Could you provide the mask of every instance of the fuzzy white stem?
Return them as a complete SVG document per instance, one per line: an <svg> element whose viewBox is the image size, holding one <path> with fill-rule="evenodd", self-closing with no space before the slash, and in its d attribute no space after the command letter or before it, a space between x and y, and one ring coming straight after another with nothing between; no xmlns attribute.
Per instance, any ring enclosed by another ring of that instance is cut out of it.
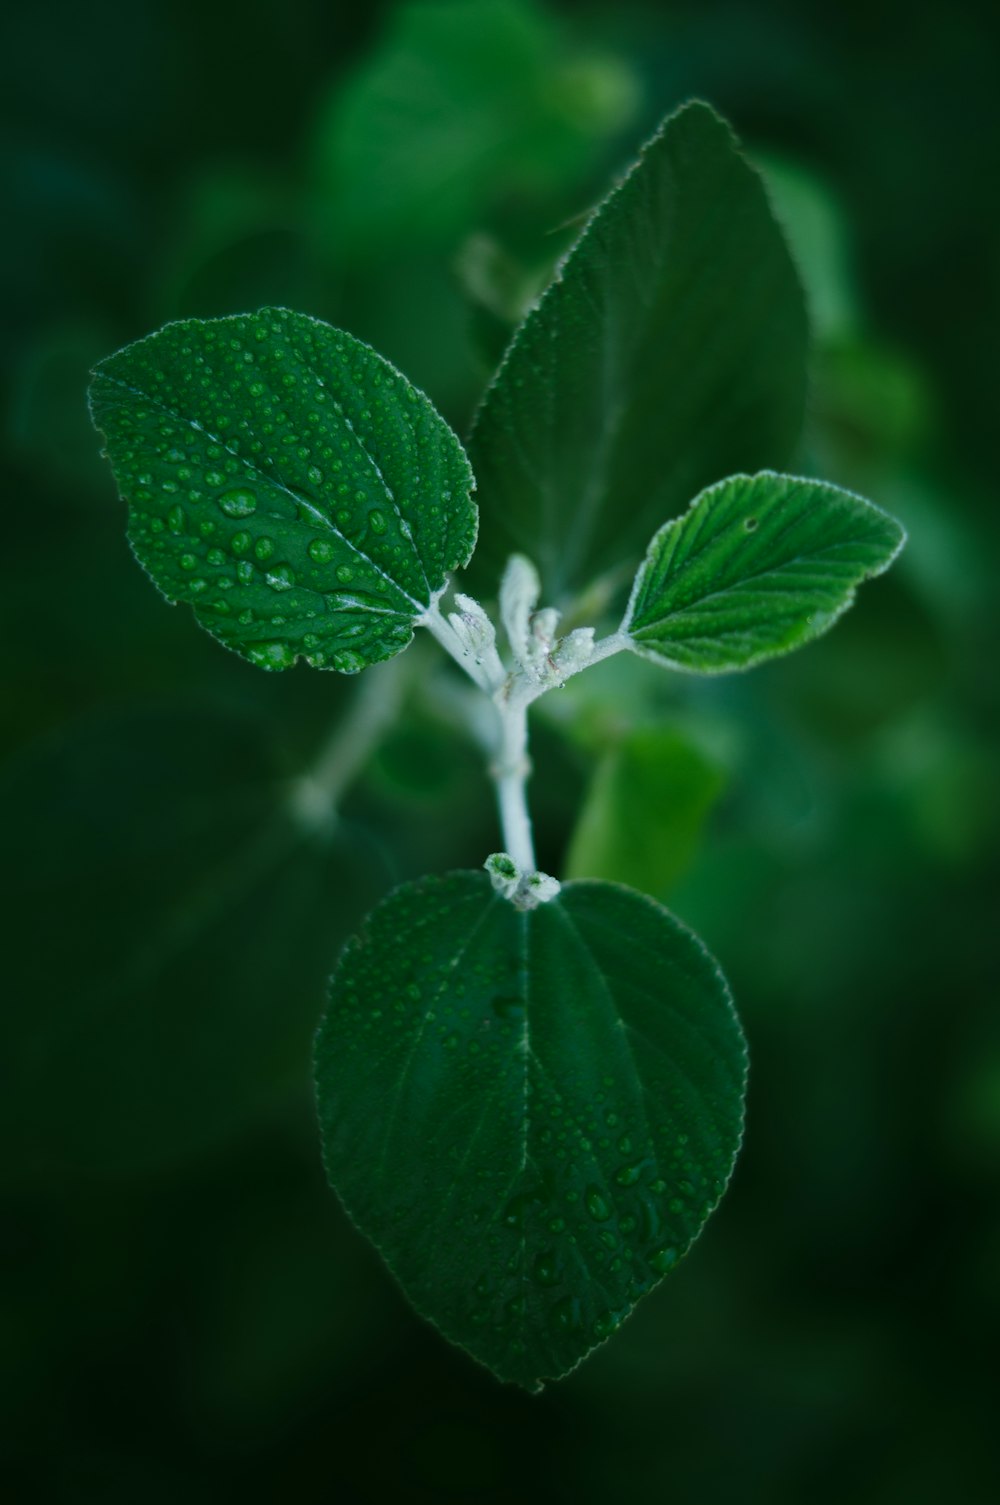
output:
<svg viewBox="0 0 1000 1505"><path fill-rule="evenodd" d="M531 770L527 752L527 705L508 700L502 693L495 700L500 722L499 752L490 770L496 786L504 847L518 867L525 872L534 872L536 867L531 824L526 795L526 782Z"/></svg>
<svg viewBox="0 0 1000 1505"><path fill-rule="evenodd" d="M493 628L478 602L457 595L459 613L445 619L435 600L419 620L466 673L492 701L498 720L494 757L489 768L496 790L505 850L522 874L537 874L526 786L532 768L528 756L527 709L536 699L590 665L627 648L629 639L621 630L593 644L591 629L580 629L556 641L557 615L552 611L534 612L538 591L537 575L531 562L514 555L508 566L501 589L503 619L516 664L508 673L496 649Z"/></svg>
<svg viewBox="0 0 1000 1505"><path fill-rule="evenodd" d="M586 659L581 662L565 667L557 683L561 685L574 676L598 662L628 648L629 639L627 634L620 630L595 643ZM537 683L522 681L512 689L512 697L521 700L527 706L556 686L552 681Z"/></svg>
<svg viewBox="0 0 1000 1505"><path fill-rule="evenodd" d="M366 765L371 754L396 716L401 700L406 669L398 658L367 670L358 684L346 714L333 729L311 765L290 787L290 802L295 813L306 826L318 828L331 825L336 819L338 802Z"/></svg>
<svg viewBox="0 0 1000 1505"><path fill-rule="evenodd" d="M506 672L494 645L486 650L481 660L472 654L460 638L451 622L443 616L436 600L415 624L425 626L445 650L476 684L488 694L492 694L504 681Z"/></svg>

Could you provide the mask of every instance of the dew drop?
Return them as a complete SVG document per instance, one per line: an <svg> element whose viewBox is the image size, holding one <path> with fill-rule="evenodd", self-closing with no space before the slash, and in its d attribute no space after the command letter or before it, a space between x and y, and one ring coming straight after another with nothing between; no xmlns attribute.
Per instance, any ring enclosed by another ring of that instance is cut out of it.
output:
<svg viewBox="0 0 1000 1505"><path fill-rule="evenodd" d="M597 1187L592 1185L588 1187L585 1196L585 1204L590 1215L595 1221L605 1221L611 1217L611 1208L605 1198Z"/></svg>
<svg viewBox="0 0 1000 1505"><path fill-rule="evenodd" d="M252 541L249 533L245 531L238 531L231 536L230 543L230 548L235 555L240 556L244 554L249 550Z"/></svg>
<svg viewBox="0 0 1000 1505"><path fill-rule="evenodd" d="M388 525L384 514L379 509L374 509L369 513L368 520L370 530L375 534L380 535L384 534L387 530Z"/></svg>
<svg viewBox="0 0 1000 1505"><path fill-rule="evenodd" d="M654 1252L649 1261L651 1268L660 1274L665 1274L676 1264L678 1256L676 1248L672 1247L663 1247Z"/></svg>
<svg viewBox="0 0 1000 1505"><path fill-rule="evenodd" d="M310 541L308 548L309 557L316 563L321 564L329 563L334 556L335 548L332 542L323 538L318 538ZM340 578L338 570L338 578Z"/></svg>
<svg viewBox="0 0 1000 1505"><path fill-rule="evenodd" d="M553 1305L549 1312L549 1320L552 1327L557 1333L563 1333L579 1330L582 1326L579 1298L573 1297L565 1297Z"/></svg>
<svg viewBox="0 0 1000 1505"><path fill-rule="evenodd" d="M295 576L289 564L278 564L267 570L265 577L268 584L276 591L285 591L295 586Z"/></svg>
<svg viewBox="0 0 1000 1505"><path fill-rule="evenodd" d="M341 673L356 673L365 667L365 661L361 655L349 650L343 650L332 655L331 660L332 666Z"/></svg>
<svg viewBox="0 0 1000 1505"><path fill-rule="evenodd" d="M257 558L262 561L267 560L273 554L275 546L273 540L265 535L256 540L254 547L254 552Z"/></svg>
<svg viewBox="0 0 1000 1505"><path fill-rule="evenodd" d="M353 578L353 571L349 565L345 564L341 564L336 568L335 573L337 580L345 584L349 583Z"/></svg>
<svg viewBox="0 0 1000 1505"><path fill-rule="evenodd" d="M270 670L281 670L291 667L295 661L295 651L289 643L282 641L273 641L254 645L246 649L248 658L259 667Z"/></svg>
<svg viewBox="0 0 1000 1505"><path fill-rule="evenodd" d="M172 534L177 535L183 532L185 524L185 514L183 510L180 506L174 506L169 511L167 517L167 522L169 529Z"/></svg>
<svg viewBox="0 0 1000 1505"><path fill-rule="evenodd" d="M523 1222L529 1199L522 1194L515 1194L508 1202L502 1215L504 1224L509 1227L519 1227Z"/></svg>
<svg viewBox="0 0 1000 1505"><path fill-rule="evenodd" d="M606 1311L596 1317L593 1324L593 1334L599 1340L603 1340L611 1336L618 1324L612 1314Z"/></svg>
<svg viewBox="0 0 1000 1505"><path fill-rule="evenodd" d="M242 518L252 515L257 509L257 499L255 494L247 488L240 487L232 489L224 493L219 499L218 505L227 516L235 518ZM205 477L212 485L211 477Z"/></svg>
<svg viewBox="0 0 1000 1505"><path fill-rule="evenodd" d="M540 1286L553 1286L559 1282L559 1274L556 1259L553 1251L544 1251L536 1257L533 1267L534 1278Z"/></svg>

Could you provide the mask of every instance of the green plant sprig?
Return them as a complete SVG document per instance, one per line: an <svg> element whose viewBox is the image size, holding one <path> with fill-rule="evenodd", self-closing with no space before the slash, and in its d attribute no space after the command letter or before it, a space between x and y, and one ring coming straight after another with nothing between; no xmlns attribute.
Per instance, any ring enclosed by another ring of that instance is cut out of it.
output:
<svg viewBox="0 0 1000 1505"><path fill-rule="evenodd" d="M610 656L630 651L669 669L703 675L744 670L817 638L850 606L859 583L887 569L905 540L898 523L863 499L819 480L777 473L799 432L805 385L806 321L799 282L759 180L710 108L694 103L669 118L597 212L516 334L475 418L469 456L429 401L383 358L349 334L285 309L171 324L100 363L90 402L129 511L132 550L168 600L190 603L201 626L253 664L279 672L298 662L351 675L400 653L423 627L477 687L472 717L495 783L503 846L478 869L402 885L378 906L340 957L316 1046L316 1087L329 1181L420 1312L500 1377L533 1389L570 1371L687 1252L728 1184L742 1136L747 1050L724 976L698 939L657 902L616 883L559 880L537 869L528 802L528 710L541 696ZM368 696L292 795L303 819L319 821L358 770L395 707L380 695ZM468 570L447 609L442 604L458 570Z"/></svg>

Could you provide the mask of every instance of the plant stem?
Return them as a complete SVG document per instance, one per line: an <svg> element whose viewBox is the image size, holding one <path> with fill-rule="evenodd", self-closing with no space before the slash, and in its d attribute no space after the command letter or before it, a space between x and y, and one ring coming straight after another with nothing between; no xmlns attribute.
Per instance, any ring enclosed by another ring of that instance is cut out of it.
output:
<svg viewBox="0 0 1000 1505"><path fill-rule="evenodd" d="M445 650L486 694L490 695L505 681L506 673L495 647L481 660L469 653L459 639L451 622L442 615L435 600L417 624L426 627Z"/></svg>
<svg viewBox="0 0 1000 1505"><path fill-rule="evenodd" d="M497 713L498 727L490 773L496 788L504 848L520 870L529 875L536 871L531 822L526 795L526 783L532 769L528 754L527 709L536 699L581 670L628 647L628 638L621 630L595 643L584 661L561 669L558 660L550 661L550 672L544 673L526 662L507 672L492 641L479 654L471 652L452 622L442 615L435 600L420 620L445 650L492 701ZM480 609L470 601L467 610ZM474 734L481 725L477 717Z"/></svg>
<svg viewBox="0 0 1000 1505"><path fill-rule="evenodd" d="M627 635L620 630L594 643L589 655L585 661L562 671L562 676L556 684L551 681L532 682L527 680L519 691L526 705L529 705L551 689L559 687L577 674L606 658L624 650L628 647L629 640Z"/></svg>
<svg viewBox="0 0 1000 1505"><path fill-rule="evenodd" d="M372 752L397 716L407 671L399 657L386 663L367 669L356 690L346 714L339 720L322 746L312 764L292 785L290 799L293 810L305 824L316 827L331 824L336 820L338 802L365 766Z"/></svg>
<svg viewBox="0 0 1000 1505"><path fill-rule="evenodd" d="M523 872L532 874L536 868L531 822L526 795L526 783L531 770L527 749L527 703L500 694L495 697L500 726L498 755L489 768L496 787L504 849Z"/></svg>

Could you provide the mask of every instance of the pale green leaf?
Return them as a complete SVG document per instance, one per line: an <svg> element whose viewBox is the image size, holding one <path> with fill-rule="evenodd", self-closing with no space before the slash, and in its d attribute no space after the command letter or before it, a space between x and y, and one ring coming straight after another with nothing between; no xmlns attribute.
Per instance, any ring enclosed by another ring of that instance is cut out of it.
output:
<svg viewBox="0 0 1000 1505"><path fill-rule="evenodd" d="M173 323L105 360L96 368L91 389L92 411L130 511L129 538L136 555L168 599L192 604L198 621L227 646L266 669L287 669L301 656L314 666L352 672L391 656L410 643L414 624L474 548L476 529L471 473L461 445L427 399L383 358L348 334L288 309L264 309L254 314Z"/></svg>
<svg viewBox="0 0 1000 1505"><path fill-rule="evenodd" d="M701 493L683 516L665 524L654 537L638 573L623 627L633 650L673 668L708 674L739 670L807 643L828 629L852 603L859 583L886 570L904 545L905 531L892 517L856 495L823 482L765 472L753 476L733 476Z"/></svg>
<svg viewBox="0 0 1000 1505"><path fill-rule="evenodd" d="M697 851L706 818L724 786L723 771L688 738L668 727L638 727L609 749L595 771L580 812L564 866L567 878L597 878L627 883L655 896L663 896L689 866Z"/></svg>
<svg viewBox="0 0 1000 1505"><path fill-rule="evenodd" d="M383 32L372 53L346 82L342 78L321 117L315 138L315 170L321 192L320 212L328 216L332 245L339 251L390 253L403 241L410 246L454 243L455 236L475 227L499 198L552 195L587 172L606 137L623 124L634 110L638 92L631 71L613 56L565 47L559 27L544 8L519 0L411 0L387 11Z"/></svg>
<svg viewBox="0 0 1000 1505"><path fill-rule="evenodd" d="M524 552L540 565L547 599L564 599L602 576L627 584L652 530L700 488L732 471L784 463L796 440L802 420L805 384L806 322L801 287L758 175L745 161L729 128L707 105L688 105L669 118L645 148L637 165L594 214L545 295L517 333L476 418L469 445L487 526L475 578L493 589L508 553Z"/></svg>
<svg viewBox="0 0 1000 1505"><path fill-rule="evenodd" d="M327 1173L353 1219L374 1242L417 1310L502 1378L533 1388L569 1370L618 1327L637 1302L687 1250L724 1191L741 1138L746 1049L725 981L698 940L657 903L628 889L600 883L568 883L555 898L526 913L495 893L486 874L464 872L404 885L380 905L340 959L316 1052L317 1088Z"/></svg>

